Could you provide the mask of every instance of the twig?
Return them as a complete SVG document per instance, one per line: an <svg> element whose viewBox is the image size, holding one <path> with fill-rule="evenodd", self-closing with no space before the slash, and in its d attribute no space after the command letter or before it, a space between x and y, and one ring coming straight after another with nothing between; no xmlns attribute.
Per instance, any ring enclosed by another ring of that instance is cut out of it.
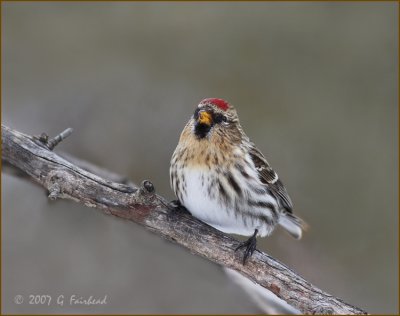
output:
<svg viewBox="0 0 400 316"><path fill-rule="evenodd" d="M269 290L295 308L306 314L367 314L360 309L350 305L316 287L275 259L263 252L257 250L244 267L240 259L240 254L235 254L234 249L239 245L238 241L206 224L186 213L177 211L170 207L164 198L155 194L153 185L148 181L144 181L139 188L129 185L114 182L102 178L75 165L38 143L37 139L11 129L2 125L2 159L23 171L38 183L49 191L49 198L69 198L90 207L95 207L108 214L136 222L164 238L184 246L193 253L204 257L225 267L233 269L254 282Z"/></svg>
<svg viewBox="0 0 400 316"><path fill-rule="evenodd" d="M53 150L60 142L72 134L73 130L72 128L68 128L62 132L54 137L54 138L49 139L49 136L45 133L43 133L38 137L39 141L40 141L47 146L49 150Z"/></svg>

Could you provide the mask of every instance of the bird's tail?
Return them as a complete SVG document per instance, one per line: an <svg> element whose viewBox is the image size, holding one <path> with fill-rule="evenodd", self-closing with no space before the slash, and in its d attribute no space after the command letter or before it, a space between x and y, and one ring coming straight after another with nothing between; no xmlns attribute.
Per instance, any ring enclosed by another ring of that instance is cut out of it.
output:
<svg viewBox="0 0 400 316"><path fill-rule="evenodd" d="M296 239L300 239L302 236L302 232L308 228L308 227L307 223L300 218L293 214L286 211L284 211L281 215L279 219L279 224Z"/></svg>

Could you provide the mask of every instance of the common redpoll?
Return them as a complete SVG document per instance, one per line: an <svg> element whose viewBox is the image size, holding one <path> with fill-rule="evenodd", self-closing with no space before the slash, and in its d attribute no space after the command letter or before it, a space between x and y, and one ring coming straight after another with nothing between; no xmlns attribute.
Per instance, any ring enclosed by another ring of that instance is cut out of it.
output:
<svg viewBox="0 0 400 316"><path fill-rule="evenodd" d="M249 139L244 132L240 124L236 110L232 105L222 99L208 98L200 102L182 133L178 144L171 159L170 174L170 180L172 188L180 203L194 216L208 224L224 232L247 236L251 236L248 240L240 244L236 250L244 247L243 265L256 249L256 237L270 235L278 223L293 236L298 239L302 236L303 221L292 213L292 202L286 190L275 171L271 168L263 155Z"/></svg>

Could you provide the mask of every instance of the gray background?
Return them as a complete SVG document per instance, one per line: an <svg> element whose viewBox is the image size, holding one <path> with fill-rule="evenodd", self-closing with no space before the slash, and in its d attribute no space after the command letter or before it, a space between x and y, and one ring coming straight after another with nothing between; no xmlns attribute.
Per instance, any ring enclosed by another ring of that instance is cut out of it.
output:
<svg viewBox="0 0 400 316"><path fill-rule="evenodd" d="M169 160L184 125L199 101L206 97L223 97L236 106L245 130L281 176L295 204L295 209L312 227L299 242L279 230L271 237L259 241L259 247L279 259L319 287L373 313L398 313L397 116L398 3L93 3L2 3L2 123L26 133L54 135L67 127L74 127L74 134L57 148L127 176L137 182L146 179L152 180L160 194L172 199L168 176ZM49 202L42 189L26 181L2 174L2 290L3 313L255 313L259 310L223 273L219 267L159 238L140 227L68 201ZM67 306L31 306L26 301L19 306L12 301L16 294L51 294L55 300L57 295L108 296L108 305L95 307Z"/></svg>

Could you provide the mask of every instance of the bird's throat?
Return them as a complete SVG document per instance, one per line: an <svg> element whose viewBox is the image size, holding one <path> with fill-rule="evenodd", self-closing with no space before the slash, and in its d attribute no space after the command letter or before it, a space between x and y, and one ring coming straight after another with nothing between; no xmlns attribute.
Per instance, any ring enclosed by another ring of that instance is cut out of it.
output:
<svg viewBox="0 0 400 316"><path fill-rule="evenodd" d="M210 131L211 130L211 126L206 124L198 123L195 126L194 132L196 136L200 139L201 139L205 138Z"/></svg>

